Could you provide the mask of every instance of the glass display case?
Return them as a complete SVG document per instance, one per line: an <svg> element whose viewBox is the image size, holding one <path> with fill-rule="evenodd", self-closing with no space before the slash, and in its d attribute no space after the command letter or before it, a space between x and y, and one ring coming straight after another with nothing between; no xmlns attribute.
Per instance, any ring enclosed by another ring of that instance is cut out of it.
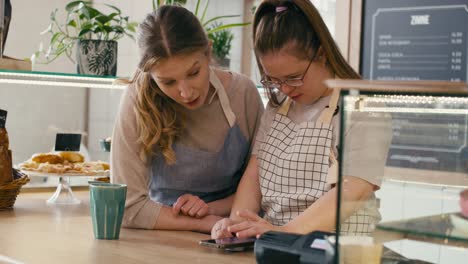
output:
<svg viewBox="0 0 468 264"><path fill-rule="evenodd" d="M341 147L339 152L340 170L338 182L338 202L337 219L342 219L337 227L339 241L348 241L350 237L357 241L365 237L372 237L374 245L383 245L382 264L385 258L395 260L387 263L468 263L468 148L467 143L468 129L468 85L464 83L432 82L395 82L334 80L326 82L328 86L337 89L341 89ZM342 246L337 249L340 255L346 254ZM356 229L350 228L349 221L355 221ZM374 191L364 191L370 186ZM352 220L356 214L351 211L361 213Z"/></svg>
<svg viewBox="0 0 468 264"><path fill-rule="evenodd" d="M6 126L9 134L14 166L26 161L36 153L46 153L54 150L56 133L80 133L82 137L80 151L87 161L109 161L109 153L102 150L99 142L111 136L114 122L124 86L115 84L115 78L61 73L0 70L0 108L9 111ZM53 187L58 186L57 191L51 198L55 201L62 198L65 203L77 203L71 192L71 186L87 185L89 178L81 175L76 175L64 177L47 175L35 174L24 188L33 187Z"/></svg>

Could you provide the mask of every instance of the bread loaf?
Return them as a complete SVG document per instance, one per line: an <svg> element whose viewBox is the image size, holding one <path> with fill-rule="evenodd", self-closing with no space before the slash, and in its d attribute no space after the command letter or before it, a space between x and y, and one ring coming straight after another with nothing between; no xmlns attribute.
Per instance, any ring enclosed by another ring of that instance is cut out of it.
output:
<svg viewBox="0 0 468 264"><path fill-rule="evenodd" d="M13 180L12 168L12 164L11 151L9 151L9 143L8 134L5 128L4 127L0 127L0 184L2 184L10 182Z"/></svg>
<svg viewBox="0 0 468 264"><path fill-rule="evenodd" d="M63 151L65 152L60 152L58 153L63 159L68 161L72 163L84 162L84 156L81 154L77 152L67 151Z"/></svg>
<svg viewBox="0 0 468 264"><path fill-rule="evenodd" d="M42 163L57 164L63 163L64 160L60 155L52 153L40 153L33 155L32 160L33 161L38 163Z"/></svg>

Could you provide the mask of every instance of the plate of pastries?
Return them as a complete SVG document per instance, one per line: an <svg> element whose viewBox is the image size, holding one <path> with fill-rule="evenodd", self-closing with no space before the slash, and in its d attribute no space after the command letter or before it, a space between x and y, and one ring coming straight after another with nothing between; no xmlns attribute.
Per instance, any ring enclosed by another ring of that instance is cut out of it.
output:
<svg viewBox="0 0 468 264"><path fill-rule="evenodd" d="M45 176L52 175L63 176L109 176L109 170L110 166L107 162L99 161L89 161L85 162L84 156L78 152L66 151L61 152L39 153L35 154L28 160L20 164L19 163L19 168L26 173L32 176Z"/></svg>

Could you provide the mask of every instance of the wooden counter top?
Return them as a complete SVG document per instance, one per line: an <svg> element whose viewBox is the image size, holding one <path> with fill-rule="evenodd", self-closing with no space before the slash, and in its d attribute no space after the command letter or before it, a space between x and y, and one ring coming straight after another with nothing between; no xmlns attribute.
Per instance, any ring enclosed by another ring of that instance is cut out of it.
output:
<svg viewBox="0 0 468 264"><path fill-rule="evenodd" d="M207 248L198 245L198 241L202 239L209 239L209 235L191 232L139 230L122 228L119 240L98 240L93 237L91 218L89 211L89 191L79 191L74 194L83 202L78 205L47 205L45 200L53 194L48 192L32 193L23 193L19 194L14 210L0 211L0 263L2 256L10 258L23 263L181 263L185 264L192 263L255 263L255 257L252 251L237 253L230 253Z"/></svg>

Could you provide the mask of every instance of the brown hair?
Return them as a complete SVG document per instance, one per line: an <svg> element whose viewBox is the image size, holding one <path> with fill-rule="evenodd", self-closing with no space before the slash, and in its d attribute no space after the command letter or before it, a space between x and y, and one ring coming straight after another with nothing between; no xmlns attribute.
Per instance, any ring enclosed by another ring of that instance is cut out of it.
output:
<svg viewBox="0 0 468 264"><path fill-rule="evenodd" d="M257 9L254 16L253 31L254 48L258 65L261 73L263 76L263 70L259 60L259 56L272 52L277 52L291 44L293 48L291 51L297 58L311 60L321 46L323 50L331 71L339 78L347 78L356 79L360 78L359 74L348 64L340 52L318 11L309 0L264 0ZM270 100L270 105L277 108L281 103L274 92L267 88L267 93ZM276 7L280 7L278 11Z"/></svg>
<svg viewBox="0 0 468 264"><path fill-rule="evenodd" d="M151 76L149 71L162 60L167 59L175 55L188 54L202 50L209 50L209 44L207 36L196 16L183 7L167 5L159 8L155 11L148 14L138 28L137 41L141 57L138 67L132 79L126 83L136 86L137 91L135 111L139 136L138 140L143 146L139 157L146 161L149 156L154 154L154 146L158 147L168 164L175 164L176 158L172 145L179 136L182 130L182 123L181 106L163 93Z"/></svg>

